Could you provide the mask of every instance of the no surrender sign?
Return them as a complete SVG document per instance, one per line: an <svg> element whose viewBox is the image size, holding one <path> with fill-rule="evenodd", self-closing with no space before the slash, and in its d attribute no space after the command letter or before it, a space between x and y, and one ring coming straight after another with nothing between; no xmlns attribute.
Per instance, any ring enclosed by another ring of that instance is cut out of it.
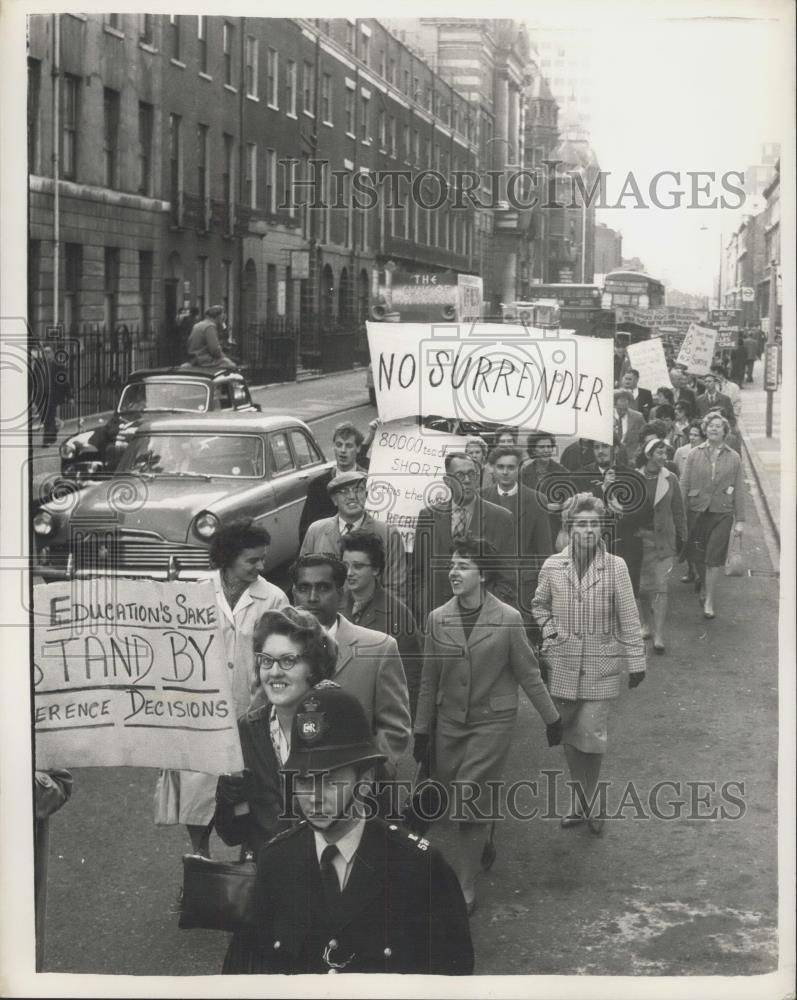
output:
<svg viewBox="0 0 797 1000"><path fill-rule="evenodd" d="M37 768L81 766L129 766L170 768L219 774L243 768L229 675L212 584L100 578L43 585L34 588L34 725Z"/></svg>
<svg viewBox="0 0 797 1000"><path fill-rule="evenodd" d="M420 414L512 425L527 430L543 430L553 434L583 437L611 443L613 438L613 345L611 340L576 336L570 331L553 331L508 324L439 325L433 324L367 323L369 345L379 416L387 422Z"/></svg>

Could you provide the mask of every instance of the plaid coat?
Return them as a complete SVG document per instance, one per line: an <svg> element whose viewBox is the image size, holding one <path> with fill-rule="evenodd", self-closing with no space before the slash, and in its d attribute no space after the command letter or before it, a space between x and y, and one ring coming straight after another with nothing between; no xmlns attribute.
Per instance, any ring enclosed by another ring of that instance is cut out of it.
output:
<svg viewBox="0 0 797 1000"><path fill-rule="evenodd" d="M615 698L619 695L621 671L626 666L629 672L645 672L646 664L640 621L626 564L623 560L600 549L581 580L578 576L569 546L563 551L553 555L543 564L531 610L542 631L543 641L542 654L548 664L550 692L552 696L570 700L593 700Z"/></svg>

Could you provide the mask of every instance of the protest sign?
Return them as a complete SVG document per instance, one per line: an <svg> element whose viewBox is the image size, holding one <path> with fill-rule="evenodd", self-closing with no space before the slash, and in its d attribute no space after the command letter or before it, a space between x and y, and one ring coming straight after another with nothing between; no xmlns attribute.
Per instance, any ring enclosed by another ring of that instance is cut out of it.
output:
<svg viewBox="0 0 797 1000"><path fill-rule="evenodd" d="M655 392L659 387L671 385L664 352L664 347L661 339L653 337L649 340L628 345L627 353L632 366L639 372L639 386Z"/></svg>
<svg viewBox="0 0 797 1000"><path fill-rule="evenodd" d="M686 366L687 372L699 375L708 373L711 365L717 334L716 330L695 324L691 324L689 328L675 363Z"/></svg>
<svg viewBox="0 0 797 1000"><path fill-rule="evenodd" d="M373 518L399 530L407 552L412 552L418 515L423 508L447 498L448 492L443 482L445 453L464 449L467 438L417 427L416 422L396 421L381 426L371 447L368 481L368 498L365 509Z"/></svg>
<svg viewBox="0 0 797 1000"><path fill-rule="evenodd" d="M613 403L613 341L577 336L570 331L531 328L513 324L442 325L414 323L367 323L367 328L377 404L381 419L387 422L422 414L511 425L527 430L543 430L553 434L580 436L611 443Z"/></svg>
<svg viewBox="0 0 797 1000"><path fill-rule="evenodd" d="M40 585L34 588L34 724L37 768L84 766L129 766L182 769L218 774L243 768L229 674L213 585L208 581L189 583L100 578Z"/></svg>

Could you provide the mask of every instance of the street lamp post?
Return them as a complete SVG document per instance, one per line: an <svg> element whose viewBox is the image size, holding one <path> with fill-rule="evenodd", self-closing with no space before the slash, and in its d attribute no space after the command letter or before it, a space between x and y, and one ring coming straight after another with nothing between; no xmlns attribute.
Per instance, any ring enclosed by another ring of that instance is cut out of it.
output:
<svg viewBox="0 0 797 1000"><path fill-rule="evenodd" d="M764 374L766 395L766 403L765 434L767 438L772 438L773 426L773 396L777 386L777 375L778 369L775 331L777 314L777 261L773 258L770 263L769 288L769 318L765 359L765 370Z"/></svg>

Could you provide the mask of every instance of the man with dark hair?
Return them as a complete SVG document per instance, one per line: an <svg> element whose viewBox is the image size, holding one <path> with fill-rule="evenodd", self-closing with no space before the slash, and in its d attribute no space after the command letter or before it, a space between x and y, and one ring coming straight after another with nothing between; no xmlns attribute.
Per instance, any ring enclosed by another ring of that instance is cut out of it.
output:
<svg viewBox="0 0 797 1000"><path fill-rule="evenodd" d="M411 714L414 718L422 666L420 634L410 610L404 602L380 583L385 563L384 543L380 536L367 530L358 530L342 537L340 543L342 560L347 569L346 592L341 610L343 615L357 625L391 636L396 640L407 680Z"/></svg>
<svg viewBox="0 0 797 1000"><path fill-rule="evenodd" d="M508 447L496 447L490 455L490 461L495 471L496 484L482 492L483 499L502 507L510 513L514 524L516 568L513 573L519 598L519 608L524 615L530 616L531 606L541 565L553 551L549 516L538 493L519 483L519 475L522 456L520 449Z"/></svg>
<svg viewBox="0 0 797 1000"><path fill-rule="evenodd" d="M333 444L336 466L310 483L299 525L299 541L301 546L310 525L318 520L332 517L336 512L336 507L327 490L328 483L339 473L353 471L367 472L368 464L367 452L379 424L378 418L370 421L368 438L364 437L361 431L350 421L343 421L336 426L333 432Z"/></svg>
<svg viewBox="0 0 797 1000"><path fill-rule="evenodd" d="M632 397L628 390L616 390L614 394L615 418L615 440L623 450L629 462L633 461L640 447L639 433L644 423L644 419L641 413L630 408Z"/></svg>
<svg viewBox="0 0 797 1000"><path fill-rule="evenodd" d="M193 326L188 338L186 349L190 363L197 366L204 367L232 368L236 367L235 362L225 355L223 351L221 335L225 321L224 308L219 305L213 305L206 310L204 319Z"/></svg>
<svg viewBox="0 0 797 1000"><path fill-rule="evenodd" d="M366 712L379 752L385 755L392 777L398 760L408 750L410 735L410 713L406 678L396 640L392 637L354 624L339 613L343 603L347 569L343 563L332 555L316 553L302 556L290 567L294 606L312 613L338 644L338 658L333 679L358 699Z"/></svg>
<svg viewBox="0 0 797 1000"><path fill-rule="evenodd" d="M444 482L449 495L440 502L422 509L417 521L412 560L413 570L413 608L417 622L425 623L430 611L448 600L451 594L448 572L452 539L469 534L482 538L495 550L496 576L490 589L501 601L516 606L517 593L510 564L514 561L516 546L513 519L507 510L478 496L479 470L473 459L463 452L446 453Z"/></svg>
<svg viewBox="0 0 797 1000"><path fill-rule="evenodd" d="M711 409L719 409L734 428L736 421L736 416L731 399L721 391L722 377L712 369L703 379L706 391L697 398L697 416L704 417Z"/></svg>
<svg viewBox="0 0 797 1000"><path fill-rule="evenodd" d="M620 380L620 388L630 392L632 397L630 407L642 413L643 417L647 419L649 411L653 403L653 399L651 391L646 388L639 388L639 371L633 368L629 368L623 374Z"/></svg>

